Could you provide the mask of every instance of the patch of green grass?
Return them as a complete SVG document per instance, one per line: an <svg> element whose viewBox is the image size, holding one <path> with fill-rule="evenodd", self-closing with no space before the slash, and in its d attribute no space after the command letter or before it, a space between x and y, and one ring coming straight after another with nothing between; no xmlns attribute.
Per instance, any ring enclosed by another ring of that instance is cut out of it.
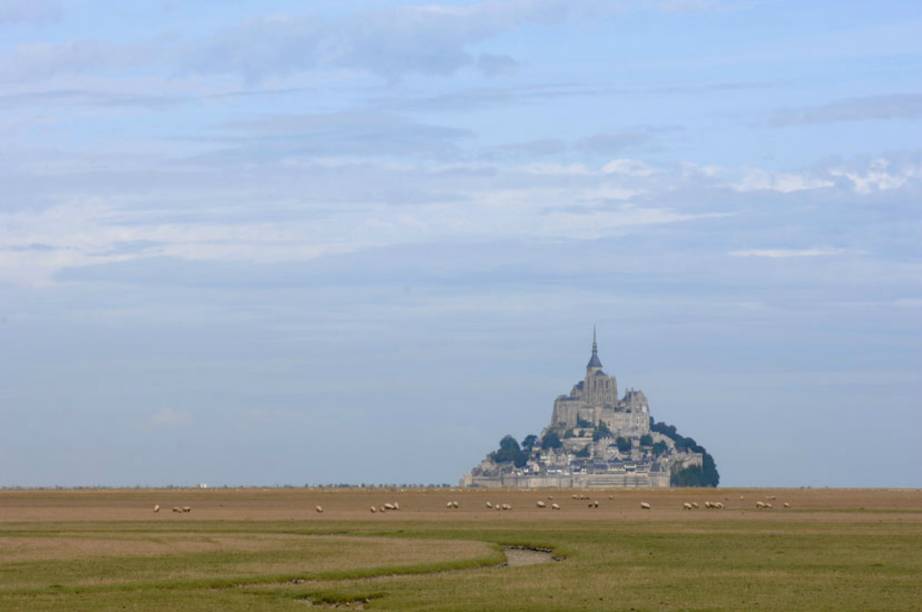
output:
<svg viewBox="0 0 922 612"><path fill-rule="evenodd" d="M917 610L922 597L922 525L908 513L871 522L860 516L823 522L805 512L770 519L729 516L714 520L634 520L552 521L545 520L377 522L373 521L277 522L235 522L32 524L4 525L0 530L0 542L71 537L123 541L137 537L162 543L178 538L238 536L266 540L283 535L282 546L261 550L172 553L152 556L108 556L67 559L5 560L0 547L0 610L45 610L172 609L195 610L304 609L307 601L316 605L361 602L369 609L462 611L467 610L815 610ZM501 567L503 545L548 548L564 561L524 567ZM427 552L432 558L422 563L387 555L388 543ZM452 544L484 542L486 553L459 557ZM341 542L307 537L327 534L350 536ZM293 572L276 569L305 563Z"/></svg>

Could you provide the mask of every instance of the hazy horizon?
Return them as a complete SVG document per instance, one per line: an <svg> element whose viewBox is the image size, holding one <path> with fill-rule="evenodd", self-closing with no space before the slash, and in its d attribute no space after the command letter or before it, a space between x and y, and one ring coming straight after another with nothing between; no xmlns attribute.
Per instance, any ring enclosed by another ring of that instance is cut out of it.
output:
<svg viewBox="0 0 922 612"><path fill-rule="evenodd" d="M914 2L562 1L229 2L0 0L0 486L456 482L508 433L519 439L548 425L554 399L582 378L596 324L601 361L621 387L644 390L654 418L674 425L713 454L725 486L922 487L922 375L922 14Z"/></svg>

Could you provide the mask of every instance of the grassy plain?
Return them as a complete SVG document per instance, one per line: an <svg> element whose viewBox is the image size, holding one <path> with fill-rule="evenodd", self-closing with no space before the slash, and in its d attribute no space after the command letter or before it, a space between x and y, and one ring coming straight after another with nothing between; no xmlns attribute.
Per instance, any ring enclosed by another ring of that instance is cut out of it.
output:
<svg viewBox="0 0 922 612"><path fill-rule="evenodd" d="M172 489L160 490L0 491L0 610L209 609L238 610L343 607L400 610L922 610L922 490L622 490L589 492L601 507L592 510L569 491L472 491L452 490ZM505 546L551 549L558 562L506 568ZM682 502L723 501L724 510L682 510ZM401 511L371 514L368 507L398 500ZM511 511L487 510L485 502L511 504ZM754 502L772 497L773 510L757 510ZM562 506L559 511L536 508L539 499ZM191 505L191 513L171 513L171 506ZM453 499L461 503L456 511L444 506ZM650 502L652 510L641 510L640 501Z"/></svg>

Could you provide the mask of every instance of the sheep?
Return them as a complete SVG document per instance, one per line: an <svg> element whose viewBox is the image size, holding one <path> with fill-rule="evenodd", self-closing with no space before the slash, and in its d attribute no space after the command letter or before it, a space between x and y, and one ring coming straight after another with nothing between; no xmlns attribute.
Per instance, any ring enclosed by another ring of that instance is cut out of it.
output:
<svg viewBox="0 0 922 612"><path fill-rule="evenodd" d="M554 510L560 510L560 506L557 503L553 503L550 507Z"/></svg>
<svg viewBox="0 0 922 612"><path fill-rule="evenodd" d="M392 505L394 510L398 510L399 512L400 508L399 503L395 501Z"/></svg>
<svg viewBox="0 0 922 612"><path fill-rule="evenodd" d="M774 495L772 495L767 497L768 500L772 501L776 500L776 496Z"/></svg>
<svg viewBox="0 0 922 612"><path fill-rule="evenodd" d="M580 497L576 494L572 494L571 497L574 500L578 500L579 498Z"/></svg>
<svg viewBox="0 0 922 612"><path fill-rule="evenodd" d="M494 508L496 511L500 511L504 509L502 507L500 504L496 504L494 507Z"/></svg>
<svg viewBox="0 0 922 612"><path fill-rule="evenodd" d="M543 508L542 509L546 507L546 505L544 501L539 500L539 501L536 502L536 506L539 508Z"/></svg>
<svg viewBox="0 0 922 612"><path fill-rule="evenodd" d="M452 501L450 501L446 503L446 508L451 509L454 507Z"/></svg>
<svg viewBox="0 0 922 612"><path fill-rule="evenodd" d="M377 508L375 506L371 506L370 508L370 512L373 514L377 512Z"/></svg>
<svg viewBox="0 0 922 612"><path fill-rule="evenodd" d="M182 513L182 508L178 507L173 507L172 510L172 512L177 513Z"/></svg>
<svg viewBox="0 0 922 612"><path fill-rule="evenodd" d="M160 508L159 504L155 504L153 508L153 512L157 514L160 510Z"/></svg>
<svg viewBox="0 0 922 612"><path fill-rule="evenodd" d="M691 502L691 504L694 509L698 509L699 508L699 504L696 502Z"/></svg>
<svg viewBox="0 0 922 612"><path fill-rule="evenodd" d="M485 505L487 509L491 509L493 508L493 504L489 501L486 501Z"/></svg>
<svg viewBox="0 0 922 612"><path fill-rule="evenodd" d="M692 510L692 505L689 503L688 502L684 502L683 505L683 509L686 510Z"/></svg>
<svg viewBox="0 0 922 612"><path fill-rule="evenodd" d="M182 508L182 512L187 513L191 512L191 507L189 506L183 506Z"/></svg>
<svg viewBox="0 0 922 612"><path fill-rule="evenodd" d="M318 505L316 506L315 507L315 512L319 514L322 513L323 513L324 510L322 506Z"/></svg>
<svg viewBox="0 0 922 612"><path fill-rule="evenodd" d="M762 509L766 508L766 504L765 503L761 501L757 501L756 504L756 508L758 509Z"/></svg>
<svg viewBox="0 0 922 612"><path fill-rule="evenodd" d="M721 502L714 502L716 503L712 504L712 507L716 509L722 509L724 508L724 504Z"/></svg>
<svg viewBox="0 0 922 612"><path fill-rule="evenodd" d="M773 507L773 505L772 504L767 502L765 505L766 508L768 509L772 509Z"/></svg>
<svg viewBox="0 0 922 612"><path fill-rule="evenodd" d="M791 506L792 505L788 502L784 502L783 507L786 508L790 508Z"/></svg>
<svg viewBox="0 0 922 612"><path fill-rule="evenodd" d="M507 504L502 504L502 510L510 510L512 509L511 505Z"/></svg>
<svg viewBox="0 0 922 612"><path fill-rule="evenodd" d="M384 505L384 509L387 510L393 510L395 509L392 503L385 503Z"/></svg>
<svg viewBox="0 0 922 612"><path fill-rule="evenodd" d="M461 506L460 505L458 501L454 501L453 503L453 507L456 509L457 509Z"/></svg>
<svg viewBox="0 0 922 612"><path fill-rule="evenodd" d="M609 495L608 498L609 500L613 500L614 498L614 496L613 495Z"/></svg>
<svg viewBox="0 0 922 612"><path fill-rule="evenodd" d="M547 500L552 500L555 498L551 495L548 495L547 498Z"/></svg>
<svg viewBox="0 0 922 612"><path fill-rule="evenodd" d="M704 505L706 509L711 509L712 507L712 502L708 501L706 501L705 500Z"/></svg>
<svg viewBox="0 0 922 612"><path fill-rule="evenodd" d="M649 510L651 509L651 505L647 502L641 502L641 508L645 510Z"/></svg>
<svg viewBox="0 0 922 612"><path fill-rule="evenodd" d="M588 508L598 508L599 506L599 502L597 501L593 501L588 504Z"/></svg>

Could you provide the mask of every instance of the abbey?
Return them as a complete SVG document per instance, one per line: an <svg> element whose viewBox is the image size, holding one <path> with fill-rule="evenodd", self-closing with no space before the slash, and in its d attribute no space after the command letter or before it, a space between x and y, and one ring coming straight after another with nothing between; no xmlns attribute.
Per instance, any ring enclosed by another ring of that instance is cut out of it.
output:
<svg viewBox="0 0 922 612"><path fill-rule="evenodd" d="M598 347L594 329L591 357L587 365L585 378L574 386L568 395L561 395L555 400L551 424L552 428L574 428L581 424L593 424L604 423L610 430L633 437L639 437L650 432L650 417L648 403L642 391L628 390L623 399L618 400L617 382L615 377L606 375L598 354Z"/></svg>
<svg viewBox="0 0 922 612"><path fill-rule="evenodd" d="M599 354L596 333L593 329L592 351L583 379L575 384L568 394L558 396L554 402L550 423L540 435L527 435L520 443L511 436L504 437L498 450L491 453L461 481L464 487L629 487L716 486L719 478L712 457L692 439L679 435L674 427L653 421L647 399L642 391L630 389L619 399L617 379L605 373Z"/></svg>

